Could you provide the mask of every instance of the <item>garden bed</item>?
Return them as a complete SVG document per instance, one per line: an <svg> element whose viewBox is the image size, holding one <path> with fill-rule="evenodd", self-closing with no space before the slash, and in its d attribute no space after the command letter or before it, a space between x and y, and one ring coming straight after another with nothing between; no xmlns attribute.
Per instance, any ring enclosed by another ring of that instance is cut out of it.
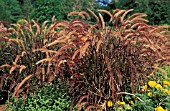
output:
<svg viewBox="0 0 170 111"><path fill-rule="evenodd" d="M143 13L128 14L133 11L133 9L125 10L115 9L113 13L106 10L98 10L98 17L91 9L86 9L89 11L73 12L69 13L67 17L76 16L76 18L69 21L55 21L55 17L53 17L50 23L46 21L41 25L34 20L29 21L22 19L20 23L7 26L1 22L0 39L2 44L0 47L0 59L1 63L0 68L2 72L1 79L1 88L6 88L10 93L10 99L7 108L19 111L25 110L29 111L36 110L44 111L63 110L71 110L76 108L77 111L86 110L84 111L93 110L136 110L157 111L161 110L165 111L170 109L168 104L169 102L169 74L170 54L169 45L170 41L169 36L170 32L167 30L170 26L152 26L147 24L148 20L144 19L147 15ZM103 15L106 14L110 17L110 21L105 21Z"/></svg>

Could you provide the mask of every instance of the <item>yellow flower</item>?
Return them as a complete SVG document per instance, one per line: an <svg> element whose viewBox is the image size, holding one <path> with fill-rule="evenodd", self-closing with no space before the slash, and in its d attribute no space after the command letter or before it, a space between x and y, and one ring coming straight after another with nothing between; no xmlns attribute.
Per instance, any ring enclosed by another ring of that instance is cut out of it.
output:
<svg viewBox="0 0 170 111"><path fill-rule="evenodd" d="M156 84L155 88L158 90L158 89L162 89L162 86L160 84Z"/></svg>
<svg viewBox="0 0 170 111"><path fill-rule="evenodd" d="M147 90L148 86L146 85L145 84L142 88L142 89Z"/></svg>
<svg viewBox="0 0 170 111"><path fill-rule="evenodd" d="M170 86L170 82L168 81L163 81L164 86Z"/></svg>
<svg viewBox="0 0 170 111"><path fill-rule="evenodd" d="M151 96L152 94L152 92L148 92L148 96Z"/></svg>
<svg viewBox="0 0 170 111"><path fill-rule="evenodd" d="M170 90L166 89L162 89L162 92L165 94L170 94Z"/></svg>
<svg viewBox="0 0 170 111"><path fill-rule="evenodd" d="M111 100L110 99L107 103L108 108L109 107L112 107L113 104Z"/></svg>
<svg viewBox="0 0 170 111"><path fill-rule="evenodd" d="M157 83L154 81L149 81L148 84L150 87L154 87Z"/></svg>
<svg viewBox="0 0 170 111"><path fill-rule="evenodd" d="M159 107L155 108L155 111L168 111L164 109L160 106L157 106Z"/></svg>
<svg viewBox="0 0 170 111"><path fill-rule="evenodd" d="M132 108L128 105L127 105L124 107L128 110L130 110Z"/></svg>
<svg viewBox="0 0 170 111"><path fill-rule="evenodd" d="M133 104L135 103L131 100L130 99L129 104Z"/></svg>
<svg viewBox="0 0 170 111"><path fill-rule="evenodd" d="M149 90L147 90L147 92L152 92Z"/></svg>
<svg viewBox="0 0 170 111"><path fill-rule="evenodd" d="M125 102L117 101L117 104L120 105L125 105Z"/></svg>
<svg viewBox="0 0 170 111"><path fill-rule="evenodd" d="M118 107L119 110L123 110L123 108L122 107Z"/></svg>

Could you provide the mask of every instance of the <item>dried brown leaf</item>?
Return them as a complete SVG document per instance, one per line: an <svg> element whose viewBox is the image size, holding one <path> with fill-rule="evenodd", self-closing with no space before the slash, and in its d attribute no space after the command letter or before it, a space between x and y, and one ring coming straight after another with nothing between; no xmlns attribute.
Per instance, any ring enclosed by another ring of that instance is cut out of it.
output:
<svg viewBox="0 0 170 111"><path fill-rule="evenodd" d="M52 84L52 82L54 78L54 74L50 73L50 76L48 78L48 82L51 86Z"/></svg>
<svg viewBox="0 0 170 111"><path fill-rule="evenodd" d="M105 54L105 59L107 66L108 72L109 70L110 78L110 85L112 93L112 98L114 101L115 97L115 89L114 78L113 74L110 63L108 57L109 56Z"/></svg>

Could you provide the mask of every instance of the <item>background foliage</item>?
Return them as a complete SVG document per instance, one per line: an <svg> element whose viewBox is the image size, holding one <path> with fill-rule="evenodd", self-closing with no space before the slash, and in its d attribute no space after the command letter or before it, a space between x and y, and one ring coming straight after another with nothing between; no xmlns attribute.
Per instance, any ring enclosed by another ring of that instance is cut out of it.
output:
<svg viewBox="0 0 170 111"><path fill-rule="evenodd" d="M168 0L117 0L117 2L113 1L112 3L108 5L108 8L113 9L113 8L126 9L134 9L134 13L139 12L145 13L149 16L146 18L150 21L149 24L154 25L166 24L170 24L170 1Z"/></svg>
<svg viewBox="0 0 170 111"><path fill-rule="evenodd" d="M99 5L95 0L73 0L75 1L71 0L37 0L36 2L35 0L34 10L32 14L31 12L31 18L34 18L32 19L39 21L37 22L41 23L46 20L50 20L53 16L56 16L56 19L57 21L62 20L66 20L67 18L67 14L70 12L74 11L87 10L86 8L89 8L93 10L94 9L100 6Z"/></svg>
<svg viewBox="0 0 170 111"><path fill-rule="evenodd" d="M15 22L23 16L21 16L21 12L22 12L18 1L16 0L0 0L0 21L7 21L13 23Z"/></svg>
<svg viewBox="0 0 170 111"><path fill-rule="evenodd" d="M117 8L122 9L134 9L136 10L132 13L140 12L145 13L149 16L146 18L150 21L149 24L153 25L166 24L170 24L170 10L169 5L170 7L170 2L167 0L118 0L114 0L106 6L102 6L98 4L95 0L74 0L76 1L68 0L11 0L0 0L0 11L1 9L0 17L0 21L7 21L11 23L15 23L20 19L26 18L27 19L32 19L36 20L40 23L41 23L46 20L50 20L51 19L53 15L55 15L57 19L56 18L57 21L63 19L65 20L69 18L66 16L69 12L82 10L86 11L87 9L88 8L92 10L97 9L106 9L112 11Z"/></svg>

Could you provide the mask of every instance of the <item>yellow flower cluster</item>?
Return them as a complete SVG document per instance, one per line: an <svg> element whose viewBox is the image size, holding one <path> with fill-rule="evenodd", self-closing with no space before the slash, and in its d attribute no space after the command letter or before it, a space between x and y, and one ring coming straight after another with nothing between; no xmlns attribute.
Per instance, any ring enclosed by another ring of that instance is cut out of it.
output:
<svg viewBox="0 0 170 111"><path fill-rule="evenodd" d="M128 111L129 109L130 111L131 107L130 105L126 105L125 107Z"/></svg>
<svg viewBox="0 0 170 111"><path fill-rule="evenodd" d="M170 94L170 89L168 89L166 88L170 86L170 82L168 81L163 81L163 87L162 85L157 83L154 81L150 81L149 80L148 85L149 86L145 85L141 88L143 88L143 90L148 91L148 96L151 96L152 92L148 90L148 86L152 88L157 88L155 89L160 90L165 94Z"/></svg>
<svg viewBox="0 0 170 111"><path fill-rule="evenodd" d="M170 88L169 90L170 86L170 82L165 80L165 82L164 80L162 85L157 83L154 81L150 81L149 80L148 85L144 85L142 88L143 88L143 90L147 91L148 96L151 96L152 94L152 93L149 89L148 91L148 86L152 88L154 88L161 91L162 93L166 94L170 94ZM155 111L168 111L164 109L160 106L157 106L159 107L155 108ZM155 98L160 96L157 94L153 94L154 99Z"/></svg>
<svg viewBox="0 0 170 111"><path fill-rule="evenodd" d="M170 86L170 82L168 81L163 81L164 88L165 87L166 87Z"/></svg>
<svg viewBox="0 0 170 111"><path fill-rule="evenodd" d="M117 104L121 106L118 107L119 110L123 110L122 104L124 106L126 110L130 110L131 108L132 107L128 104L127 104L123 101L117 101ZM132 100L132 102L133 102L133 101Z"/></svg>
<svg viewBox="0 0 170 111"><path fill-rule="evenodd" d="M162 92L165 94L170 94L170 90L166 89L162 89Z"/></svg>
<svg viewBox="0 0 170 111"><path fill-rule="evenodd" d="M160 84L156 84L155 88L158 90L159 88L161 90L163 88Z"/></svg>
<svg viewBox="0 0 170 111"><path fill-rule="evenodd" d="M168 111L164 109L160 106L157 106L159 107L155 108L155 111Z"/></svg>
<svg viewBox="0 0 170 111"><path fill-rule="evenodd" d="M117 104L120 105L125 105L125 102L117 101Z"/></svg>
<svg viewBox="0 0 170 111"><path fill-rule="evenodd" d="M151 96L152 94L152 92L148 92L148 96Z"/></svg>
<svg viewBox="0 0 170 111"><path fill-rule="evenodd" d="M154 81L149 81L148 84L150 87L155 87L156 84L158 84Z"/></svg>
<svg viewBox="0 0 170 111"><path fill-rule="evenodd" d="M167 80L163 81L163 84L160 84L155 81L149 81L147 84L147 85L142 86L142 90L139 91L145 92L144 91L146 92L148 96L156 98L160 98L161 96L161 94L158 94L151 91L155 91L155 89L159 91L161 91L161 93L169 95L170 93L170 81L165 81ZM121 111L125 110L123 109L130 110L133 108L130 106L134 104L133 100L129 100L127 104L123 101L118 101L116 102L118 106L118 110L120 111L123 110ZM156 111L168 111L160 106L157 106L157 107L153 109ZM111 107L112 106L112 102L110 101L109 100L107 104L109 106L107 107Z"/></svg>
<svg viewBox="0 0 170 111"><path fill-rule="evenodd" d="M131 100L130 99L129 104L133 104L135 103Z"/></svg>
<svg viewBox="0 0 170 111"><path fill-rule="evenodd" d="M112 101L110 99L107 103L108 108L109 107L112 107L113 105Z"/></svg>
<svg viewBox="0 0 170 111"><path fill-rule="evenodd" d="M142 88L146 91L148 88L147 84L146 86L145 84Z"/></svg>

